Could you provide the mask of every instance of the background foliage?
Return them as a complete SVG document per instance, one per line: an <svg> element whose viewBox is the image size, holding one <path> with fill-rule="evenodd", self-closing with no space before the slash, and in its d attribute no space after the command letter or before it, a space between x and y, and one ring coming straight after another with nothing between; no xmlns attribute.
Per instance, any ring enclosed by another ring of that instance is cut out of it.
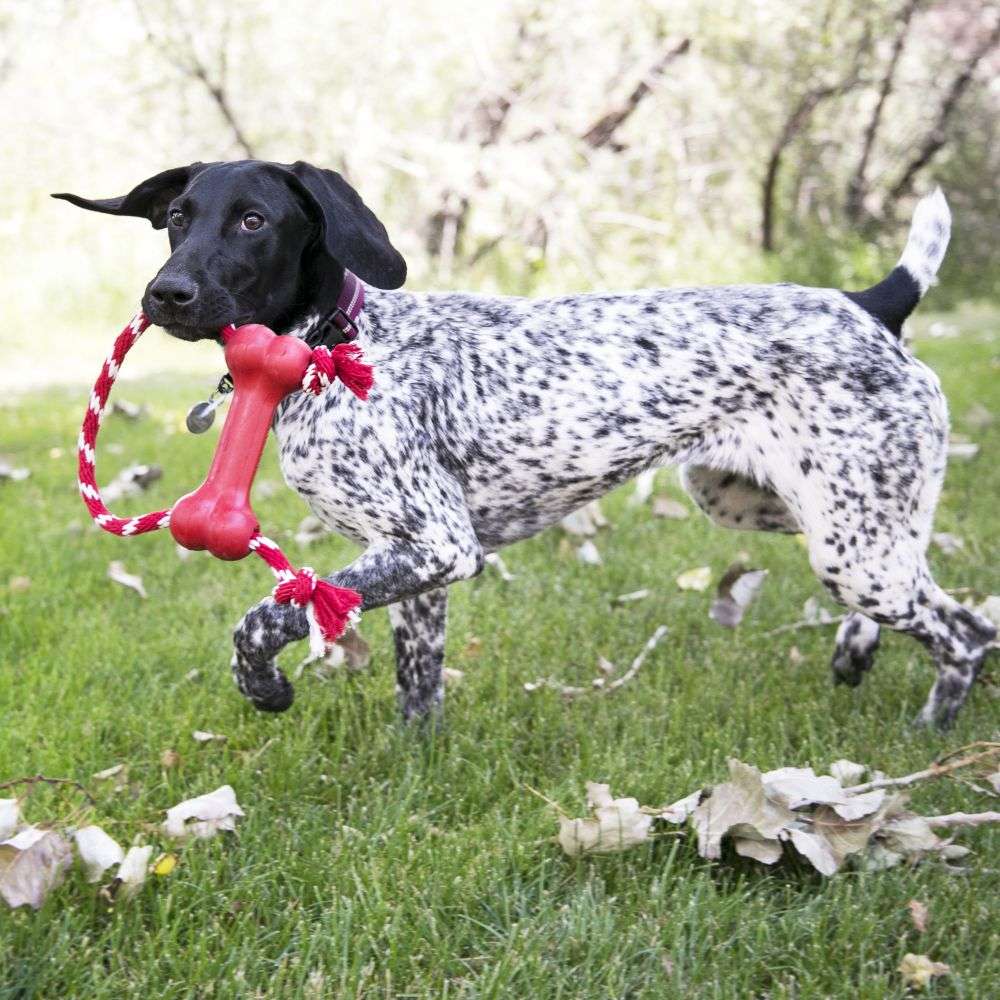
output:
<svg viewBox="0 0 1000 1000"><path fill-rule="evenodd" d="M118 194L149 173L183 162L251 155L288 161L303 158L344 171L380 213L411 264L411 287L457 286L525 293L722 281L783 279L855 287L878 279L897 255L916 191L942 183L956 213L955 237L935 304L1000 294L997 244L1000 86L1000 8L982 0L603 0L352 3L174 0L50 0L32 5L5 0L0 18L0 122L3 126L0 290L15 320L14 343L22 346L52 328L61 345L91 317L125 313L162 257L163 238L141 223L88 218L46 198L49 191L71 189L90 195Z"/></svg>

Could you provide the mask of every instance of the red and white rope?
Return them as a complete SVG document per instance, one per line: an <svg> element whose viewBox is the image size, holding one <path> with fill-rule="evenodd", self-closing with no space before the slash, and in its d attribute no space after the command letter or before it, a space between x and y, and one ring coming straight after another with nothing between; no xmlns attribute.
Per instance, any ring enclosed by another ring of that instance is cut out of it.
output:
<svg viewBox="0 0 1000 1000"><path fill-rule="evenodd" d="M152 512L137 517L123 518L113 515L104 504L96 479L96 441L112 389L118 377L124 358L151 323L140 310L119 334L102 368L91 394L78 441L78 484L83 501L95 522L104 530L119 536L139 535L167 527L170 522L170 509ZM336 587L318 578L310 567L295 570L277 544L258 532L252 537L249 546L271 569L278 581L272 592L276 602L305 608L309 626L311 651L317 656L351 624L357 619L362 598L356 591ZM337 377L361 399L365 399L372 384L372 369L360 361L361 351L355 345L343 344L331 351L324 347L315 349L303 381L303 389L318 395ZM228 325L221 331L224 342L235 329Z"/></svg>

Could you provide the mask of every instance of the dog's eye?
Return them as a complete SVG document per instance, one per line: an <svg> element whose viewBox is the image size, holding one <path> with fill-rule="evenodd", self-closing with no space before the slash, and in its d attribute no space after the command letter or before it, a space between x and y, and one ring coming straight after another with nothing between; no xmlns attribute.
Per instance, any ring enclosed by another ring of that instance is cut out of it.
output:
<svg viewBox="0 0 1000 1000"><path fill-rule="evenodd" d="M169 212L169 220L170 224L176 227L180 227L184 225L186 221L184 213L178 209L174 209Z"/></svg>
<svg viewBox="0 0 1000 1000"><path fill-rule="evenodd" d="M260 214L253 212L248 212L242 217L241 228L247 231L257 231L265 224L265 220Z"/></svg>

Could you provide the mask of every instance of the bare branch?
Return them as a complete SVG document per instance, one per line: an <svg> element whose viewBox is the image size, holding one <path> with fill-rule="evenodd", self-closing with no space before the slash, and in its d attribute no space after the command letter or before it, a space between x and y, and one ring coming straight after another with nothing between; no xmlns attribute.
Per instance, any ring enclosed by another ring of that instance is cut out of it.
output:
<svg viewBox="0 0 1000 1000"><path fill-rule="evenodd" d="M36 775L13 779L0 783L0 790L8 789L21 785L28 785L33 786L40 783L48 784L59 787L71 787L77 790L87 799L90 804L95 804L95 800L84 786L78 781L71 779L46 777L40 773Z"/></svg>
<svg viewBox="0 0 1000 1000"><path fill-rule="evenodd" d="M976 745L988 747L983 751L954 760L949 763L936 762L926 769L898 778L881 778L844 789L849 794L860 794L877 789L888 788L904 788L922 781L934 779L951 774L955 771L981 761L992 760L1000 757L1000 743L984 742Z"/></svg>
<svg viewBox="0 0 1000 1000"><path fill-rule="evenodd" d="M624 673L609 683L602 677L596 678L589 687L583 687L564 685L551 678L541 678L534 682L525 683L524 688L529 693L544 687L553 689L568 700L584 695L595 694L607 695L619 689L630 681L637 675L649 653L653 651L669 630L665 625L661 625L654 632L630 666Z"/></svg>
<svg viewBox="0 0 1000 1000"><path fill-rule="evenodd" d="M963 812L923 817L930 827L944 828L953 828L963 826L978 826L982 825L1000 823L1000 810L972 814Z"/></svg>
<svg viewBox="0 0 1000 1000"><path fill-rule="evenodd" d="M140 0L133 1L140 22L146 34L148 43L182 75L199 83L213 102L232 133L236 144L246 157L255 158L257 154L235 114L226 88L227 60L226 50L229 30L229 20L227 15L219 42L218 64L220 73L217 80L213 79L197 51L192 34L182 12L172 0L168 0L171 24L181 35L182 47L187 59L182 58L178 55L170 38L158 36L147 17Z"/></svg>
<svg viewBox="0 0 1000 1000"><path fill-rule="evenodd" d="M899 25L887 67L879 87L877 99L863 136L861 154L848 186L845 209L849 221L857 222L861 217L867 192L867 168L881 122L885 105L892 91L896 70L905 46L913 17L923 0L905 0L904 5L898 16Z"/></svg>
<svg viewBox="0 0 1000 1000"><path fill-rule="evenodd" d="M975 48L943 99L934 124L915 155L888 194L885 204L890 207L910 192L917 174L928 164L947 142L947 126L961 99L972 80L980 62L1000 43L1000 16L981 44Z"/></svg>
<svg viewBox="0 0 1000 1000"><path fill-rule="evenodd" d="M583 142L595 149L607 146L618 149L613 142L615 134L635 111L643 99L651 92L670 64L690 49L690 38L685 38L672 46L652 64L621 105L605 113L590 126L581 137Z"/></svg>

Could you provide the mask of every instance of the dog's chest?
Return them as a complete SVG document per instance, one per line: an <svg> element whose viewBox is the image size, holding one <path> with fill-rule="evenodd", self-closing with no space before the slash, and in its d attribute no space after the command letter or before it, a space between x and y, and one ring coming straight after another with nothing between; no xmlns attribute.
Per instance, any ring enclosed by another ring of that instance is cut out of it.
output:
<svg viewBox="0 0 1000 1000"><path fill-rule="evenodd" d="M360 544L370 541L374 534L373 522L385 517L377 483L391 472L366 443L371 434L371 428L358 419L357 407L339 398L334 389L317 399L303 394L292 397L279 408L274 425L282 474L287 484L299 494L326 527Z"/></svg>

